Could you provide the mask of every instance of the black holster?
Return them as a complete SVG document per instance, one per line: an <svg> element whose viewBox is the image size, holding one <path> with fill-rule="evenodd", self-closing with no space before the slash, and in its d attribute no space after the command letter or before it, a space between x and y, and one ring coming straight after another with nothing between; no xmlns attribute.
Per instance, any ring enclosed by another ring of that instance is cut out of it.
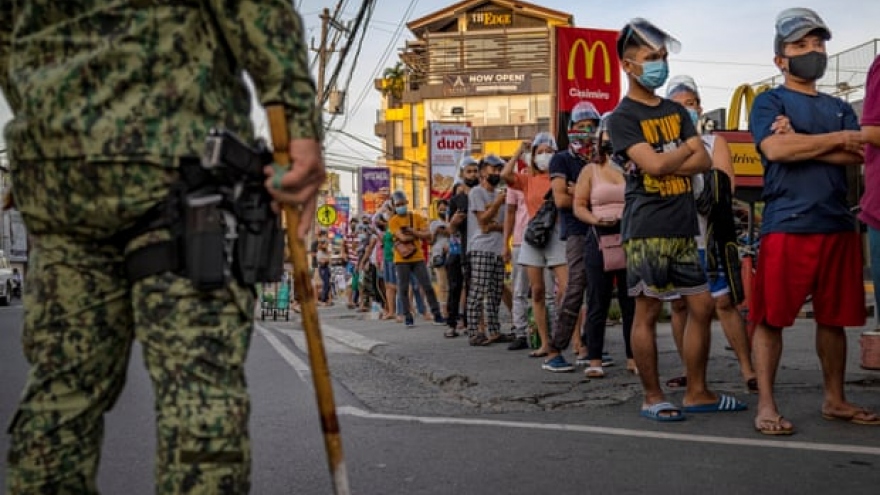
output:
<svg viewBox="0 0 880 495"><path fill-rule="evenodd" d="M117 239L123 247L136 237L153 230L168 229L170 240L150 244L127 253L125 261L128 278L132 283L151 275L170 272L187 277L200 292L223 288L233 279L246 286L280 280L283 272L284 238L279 216L271 209L271 197L265 189L261 168L250 163L248 168L224 167L216 164L208 169L200 159L185 159L180 162L180 179L172 185L167 200L151 210L131 228L119 234ZM242 153L239 142L234 144L236 153ZM224 135L221 139L232 139Z"/></svg>

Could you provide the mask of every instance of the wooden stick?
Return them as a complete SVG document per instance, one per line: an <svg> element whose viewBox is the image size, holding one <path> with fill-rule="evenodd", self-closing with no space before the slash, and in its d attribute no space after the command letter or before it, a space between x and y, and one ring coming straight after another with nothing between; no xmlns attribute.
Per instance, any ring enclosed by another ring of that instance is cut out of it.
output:
<svg viewBox="0 0 880 495"><path fill-rule="evenodd" d="M330 375L319 320L314 288L309 276L307 255L304 240L298 237L299 226L301 222L301 211L297 208L284 205L289 252L291 256L295 297L300 303L302 322L306 337L313 381L332 481L335 495L350 495L346 466L344 461L339 427ZM268 106L267 110L275 163L286 169L290 167L289 140L284 106Z"/></svg>

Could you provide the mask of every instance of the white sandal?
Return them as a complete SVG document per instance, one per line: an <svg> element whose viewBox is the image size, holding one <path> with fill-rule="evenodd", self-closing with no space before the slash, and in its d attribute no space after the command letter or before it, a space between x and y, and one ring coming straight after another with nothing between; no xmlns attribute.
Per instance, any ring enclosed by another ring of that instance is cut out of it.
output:
<svg viewBox="0 0 880 495"><path fill-rule="evenodd" d="M600 367L587 367L585 371L585 376L588 378L604 378L605 374L604 369Z"/></svg>

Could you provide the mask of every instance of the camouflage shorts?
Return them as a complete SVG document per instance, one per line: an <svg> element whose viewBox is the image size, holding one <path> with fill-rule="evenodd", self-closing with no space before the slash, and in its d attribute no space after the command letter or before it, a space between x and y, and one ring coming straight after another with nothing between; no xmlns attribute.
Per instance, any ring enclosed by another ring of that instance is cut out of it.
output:
<svg viewBox="0 0 880 495"><path fill-rule="evenodd" d="M682 295L689 295L707 291L708 284L705 272L699 260L696 242L692 236L688 238L640 238L627 240L623 245L626 257L627 287L629 295L634 297L642 295L662 299Z"/></svg>

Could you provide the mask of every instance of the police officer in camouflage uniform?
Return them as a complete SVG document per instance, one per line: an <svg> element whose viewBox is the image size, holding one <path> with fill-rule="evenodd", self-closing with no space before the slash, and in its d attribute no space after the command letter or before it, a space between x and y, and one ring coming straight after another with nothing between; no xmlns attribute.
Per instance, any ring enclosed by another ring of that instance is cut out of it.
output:
<svg viewBox="0 0 880 495"><path fill-rule="evenodd" d="M222 126L250 139L250 96L241 71L251 74L260 102L285 106L294 169L265 183L279 202L310 205L324 177L321 118L314 104L316 91L309 73L301 19L288 0L117 1L89 0L0 0L0 86L15 116L5 129L15 201L35 242L27 275L23 337L24 354L32 367L19 406L9 426L11 444L7 458L6 493L94 494L106 413L122 391L133 339L139 339L155 392L157 423L156 493L241 494L250 489L249 400L243 370L253 328L253 289L232 281L223 289L198 292L187 278L167 271L130 283L124 271L124 254L169 237L168 229L149 231L120 242L119 235L167 197L182 159L201 154L208 129Z"/></svg>

